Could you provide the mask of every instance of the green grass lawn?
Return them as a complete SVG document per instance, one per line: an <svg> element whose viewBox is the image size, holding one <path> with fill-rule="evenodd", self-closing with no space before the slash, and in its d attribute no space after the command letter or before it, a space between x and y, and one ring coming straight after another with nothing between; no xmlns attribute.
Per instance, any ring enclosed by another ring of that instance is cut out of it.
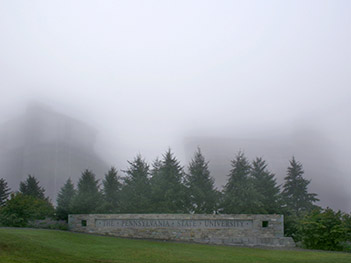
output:
<svg viewBox="0 0 351 263"><path fill-rule="evenodd" d="M335 262L351 262L351 254L313 251L285 250L263 249L191 244L151 241L122 239L111 237L98 236L59 231L45 230L0 228L0 263L11 262L27 263L32 262L45 263L56 262L54 263L67 262L77 263L86 262L251 262L314 262L319 263L326 262L330 263Z"/></svg>

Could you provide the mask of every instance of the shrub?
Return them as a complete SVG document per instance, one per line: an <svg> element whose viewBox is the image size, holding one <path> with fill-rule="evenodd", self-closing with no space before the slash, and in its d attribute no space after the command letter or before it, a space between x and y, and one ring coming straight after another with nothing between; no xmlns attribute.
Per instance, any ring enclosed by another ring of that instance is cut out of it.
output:
<svg viewBox="0 0 351 263"><path fill-rule="evenodd" d="M304 217L299 226L299 233L302 238L302 244L307 248L313 249L332 250L344 250L345 244L347 244L348 238L349 233L344 218L346 218L344 214L340 211L336 212L329 208L323 210L315 210L309 214Z"/></svg>
<svg viewBox="0 0 351 263"><path fill-rule="evenodd" d="M0 215L0 222L5 226L22 227L26 226L30 220L41 219L48 217L52 217L54 214L54 208L52 204L46 199L39 199L32 196L25 195L21 193L17 193L15 194L11 194L11 198L7 201L5 206L1 208Z"/></svg>
<svg viewBox="0 0 351 263"><path fill-rule="evenodd" d="M28 226L33 228L50 229L64 230L68 230L68 225L66 221L64 220L56 220L52 218L44 218L46 219L33 220L28 222Z"/></svg>

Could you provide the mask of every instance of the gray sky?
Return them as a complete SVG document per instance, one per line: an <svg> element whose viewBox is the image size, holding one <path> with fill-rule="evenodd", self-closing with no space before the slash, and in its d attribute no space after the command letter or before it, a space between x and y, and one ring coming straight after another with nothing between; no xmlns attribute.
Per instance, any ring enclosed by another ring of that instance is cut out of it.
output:
<svg viewBox="0 0 351 263"><path fill-rule="evenodd" d="M268 138L293 145L291 155L305 152L312 131L318 135L333 163L335 173L329 177L325 185L339 183L345 196L345 200L350 200L351 176L350 160L351 154L351 50L351 1L204 1L35 1L0 0L0 123L22 113L28 101L44 102L59 111L89 123L99 131L97 150L108 162L122 167L139 152L150 161L163 153L170 145L184 165L192 154L187 146L187 137L247 139ZM351 204L344 203L341 208L351 210Z"/></svg>

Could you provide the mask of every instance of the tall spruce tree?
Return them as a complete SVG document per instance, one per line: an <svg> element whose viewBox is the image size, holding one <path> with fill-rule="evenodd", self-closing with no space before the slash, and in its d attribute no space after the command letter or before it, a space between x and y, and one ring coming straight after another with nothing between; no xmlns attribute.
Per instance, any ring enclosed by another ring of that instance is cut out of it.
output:
<svg viewBox="0 0 351 263"><path fill-rule="evenodd" d="M152 164L152 168L150 172L151 176L151 178L152 178L158 175L160 171L162 165L162 161L158 158L156 158L156 159Z"/></svg>
<svg viewBox="0 0 351 263"><path fill-rule="evenodd" d="M252 163L251 176L253 180L256 191L261 195L261 199L262 207L265 213L281 213L281 205L282 205L279 187L276 182L275 175L269 171L268 171L266 162L261 158L256 158Z"/></svg>
<svg viewBox="0 0 351 263"><path fill-rule="evenodd" d="M284 178L285 180L282 193L284 201L286 208L297 216L301 215L302 213L310 211L316 207L314 203L320 200L317 198L317 194L308 192L308 186L311 181L303 178L304 171L301 163L296 161L294 157L293 157L288 168L287 172L287 176Z"/></svg>
<svg viewBox="0 0 351 263"><path fill-rule="evenodd" d="M70 178L66 181L66 182L61 188L57 197L57 201L56 214L57 218L63 220L68 220L68 215L73 212L72 211L72 203L73 199L75 196L76 192L74 188L74 186Z"/></svg>
<svg viewBox="0 0 351 263"><path fill-rule="evenodd" d="M170 149L163 155L162 163L154 163L153 176L150 181L151 182L152 196L153 212L160 213L185 213L189 211L189 201L187 188L184 184L184 174L183 169L180 164L178 160L174 156Z"/></svg>
<svg viewBox="0 0 351 263"><path fill-rule="evenodd" d="M151 212L156 213L154 212L158 211L155 206L156 202L160 201L159 200L158 195L157 197L156 192L158 192L162 189L158 189L160 185L160 184L156 182L160 181L161 174L160 173L162 165L162 161L157 157L152 164L152 168L150 170L150 174L151 176L149 181L150 183L150 187L151 191L150 194L151 204L150 208Z"/></svg>
<svg viewBox="0 0 351 263"><path fill-rule="evenodd" d="M34 176L28 175L27 179L24 182L20 182L20 185L19 190L22 194L34 197L40 199L45 199L45 190L43 187L39 186L39 182Z"/></svg>
<svg viewBox="0 0 351 263"><path fill-rule="evenodd" d="M104 209L103 207L104 212L113 213L121 212L120 211L120 196L121 184L118 179L118 176L117 171L115 167L111 167L111 169L105 175L105 177L103 181L103 189Z"/></svg>
<svg viewBox="0 0 351 263"><path fill-rule="evenodd" d="M218 199L219 195L214 186L214 179L210 176L210 172L208 168L208 162L206 162L204 157L201 152L200 148L198 148L193 157L188 167L189 173L186 177L186 183L188 187L190 196L191 212L198 213L205 213L210 214L214 213L217 209L218 203Z"/></svg>
<svg viewBox="0 0 351 263"><path fill-rule="evenodd" d="M8 186L6 181L4 180L6 179L0 178L0 207L5 205L6 201L7 201L10 194L10 188Z"/></svg>
<svg viewBox="0 0 351 263"><path fill-rule="evenodd" d="M250 177L251 167L249 162L242 152L239 152L235 158L232 162L232 168L228 177L228 181L224 188L223 203L223 212L229 214L254 213L260 213L264 212L261 201L262 197L255 189L253 180Z"/></svg>
<svg viewBox="0 0 351 263"><path fill-rule="evenodd" d="M85 170L82 174L78 182L77 193L73 199L72 204L72 209L74 213L81 214L86 214L93 213L101 211L102 199L102 195L99 190L98 180L95 179L95 174L89 170Z"/></svg>
<svg viewBox="0 0 351 263"><path fill-rule="evenodd" d="M149 166L141 156L142 155L137 155L132 162L128 161L129 167L125 172L127 176L124 178L124 182L121 193L122 193L122 200L123 212L132 213L143 213L152 212L151 201L151 194L150 175Z"/></svg>

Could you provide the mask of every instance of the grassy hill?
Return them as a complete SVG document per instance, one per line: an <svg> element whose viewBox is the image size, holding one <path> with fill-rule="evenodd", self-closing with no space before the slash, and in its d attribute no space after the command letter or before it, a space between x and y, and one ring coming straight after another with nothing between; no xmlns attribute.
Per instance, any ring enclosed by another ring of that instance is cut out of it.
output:
<svg viewBox="0 0 351 263"><path fill-rule="evenodd" d="M351 262L351 254L343 253L311 251L283 250L248 248L217 246L151 241L122 239L111 237L98 236L60 231L24 229L0 228L0 263L15 262L26 263L30 262L47 263L53 262L58 263L63 262L67 263L96 262L195 262L268 262L278 262L282 263L287 262L314 262L318 263L329 262Z"/></svg>

